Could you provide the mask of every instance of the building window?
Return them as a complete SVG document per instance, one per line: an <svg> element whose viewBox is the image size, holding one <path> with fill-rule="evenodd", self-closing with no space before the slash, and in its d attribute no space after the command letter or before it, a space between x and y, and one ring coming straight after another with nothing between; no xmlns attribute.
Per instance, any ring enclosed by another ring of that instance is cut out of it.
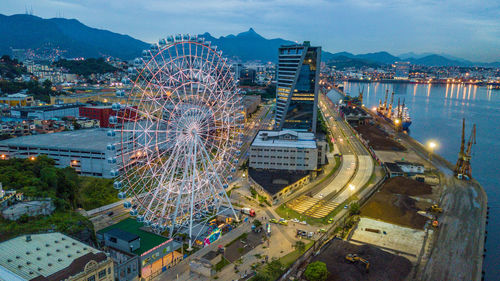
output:
<svg viewBox="0 0 500 281"><path fill-rule="evenodd" d="M106 275L106 269L102 270L98 273L98 275L99 279L104 278Z"/></svg>
<svg viewBox="0 0 500 281"><path fill-rule="evenodd" d="M117 239L115 237L111 237L110 236L109 241L113 243L117 243Z"/></svg>
<svg viewBox="0 0 500 281"><path fill-rule="evenodd" d="M88 276L87 281L95 281L95 275L93 275L89 277Z"/></svg>

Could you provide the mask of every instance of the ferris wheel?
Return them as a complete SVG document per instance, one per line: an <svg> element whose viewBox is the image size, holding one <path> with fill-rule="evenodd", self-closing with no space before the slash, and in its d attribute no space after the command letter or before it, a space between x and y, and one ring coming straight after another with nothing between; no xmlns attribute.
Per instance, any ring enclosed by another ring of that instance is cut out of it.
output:
<svg viewBox="0 0 500 281"><path fill-rule="evenodd" d="M117 114L108 120L116 127L107 134L114 140L107 148L118 155L109 161L117 163L117 169L111 172L116 179L113 186L119 190L118 198L126 199L124 206L131 209L130 213L154 231L171 237L179 233L188 234L190 244L206 232L208 220L222 212L238 218L225 191L236 170L240 152L244 115L236 85L225 59L220 51L202 38L187 35L164 38L143 52L142 57L134 61L135 82L131 92L117 91L117 96L123 98L123 102L112 104Z"/></svg>

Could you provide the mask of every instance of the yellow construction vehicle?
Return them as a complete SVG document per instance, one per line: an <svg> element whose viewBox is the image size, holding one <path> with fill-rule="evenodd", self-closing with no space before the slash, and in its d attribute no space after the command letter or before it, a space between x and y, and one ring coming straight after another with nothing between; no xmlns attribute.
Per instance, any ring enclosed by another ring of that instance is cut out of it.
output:
<svg viewBox="0 0 500 281"><path fill-rule="evenodd" d="M437 220L433 220L432 222L432 226L436 228L440 227L439 226L439 222Z"/></svg>
<svg viewBox="0 0 500 281"><path fill-rule="evenodd" d="M346 260L352 263L356 262L360 262L364 264L365 266L366 272L369 272L370 265L369 261L361 257L360 257L356 254L347 254L345 258Z"/></svg>
<svg viewBox="0 0 500 281"><path fill-rule="evenodd" d="M434 204L436 205L432 205L430 209L431 212L438 213L442 213L443 211L444 210L440 207L438 206L440 205Z"/></svg>

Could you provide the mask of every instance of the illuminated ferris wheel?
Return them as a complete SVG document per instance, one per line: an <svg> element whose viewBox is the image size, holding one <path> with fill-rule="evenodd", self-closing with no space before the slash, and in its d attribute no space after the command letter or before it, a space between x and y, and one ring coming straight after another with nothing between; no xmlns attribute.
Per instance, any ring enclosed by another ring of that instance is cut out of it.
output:
<svg viewBox="0 0 500 281"><path fill-rule="evenodd" d="M188 234L190 244L207 229L202 226L215 215L223 211L237 216L225 191L232 179L232 174L236 172L240 150L244 117L236 85L225 59L220 51L202 38L186 35L179 35L161 40L142 53L142 57L135 60L136 80L129 94L119 90L117 94L125 102L112 104L117 116L110 117L110 123L117 125L108 134L114 141L107 148L116 152L117 158L109 160L116 162L119 167L111 172L116 178L114 185L119 190L119 198L127 200L123 206L131 209L130 213L157 233L167 233L171 237L180 232Z"/></svg>

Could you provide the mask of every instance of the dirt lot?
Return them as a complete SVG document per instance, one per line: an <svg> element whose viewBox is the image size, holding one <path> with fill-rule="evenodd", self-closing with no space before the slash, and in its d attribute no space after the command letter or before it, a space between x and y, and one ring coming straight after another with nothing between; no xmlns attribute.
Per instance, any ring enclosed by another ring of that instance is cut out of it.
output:
<svg viewBox="0 0 500 281"><path fill-rule="evenodd" d="M336 280L348 281L351 280L404 280L409 273L412 266L410 261L403 257L389 253L373 246L367 245L360 246L334 238L321 252L318 256L314 257L311 262L318 261L325 262L330 273L327 280L331 281ZM370 262L370 271L367 273L363 264L359 263L350 263L344 258L348 254L356 254Z"/></svg>
<svg viewBox="0 0 500 281"><path fill-rule="evenodd" d="M390 179L385 182L380 191L375 194L361 209L361 215L400 225L418 229L423 229L425 224L428 219L418 214L417 211L422 210L417 205L417 201L409 196L422 196L432 194L432 189L429 185L406 178L402 177L396 177Z"/></svg>
<svg viewBox="0 0 500 281"><path fill-rule="evenodd" d="M381 150L400 151L404 151L406 150L404 146L390 138L388 134L376 125L372 124L362 124L354 127L354 129L358 131L362 136L374 150Z"/></svg>

